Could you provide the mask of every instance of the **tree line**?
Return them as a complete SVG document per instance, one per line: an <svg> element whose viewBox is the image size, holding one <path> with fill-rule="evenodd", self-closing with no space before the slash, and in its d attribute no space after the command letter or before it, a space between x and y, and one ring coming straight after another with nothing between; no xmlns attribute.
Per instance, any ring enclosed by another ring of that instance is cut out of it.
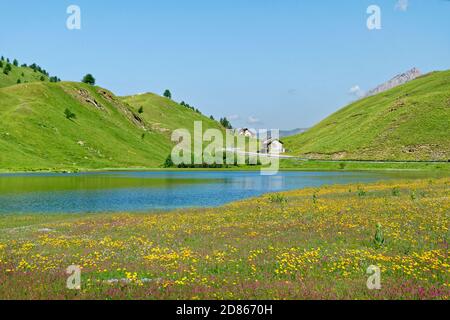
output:
<svg viewBox="0 0 450 320"><path fill-rule="evenodd" d="M28 65L24 63L20 65L20 67L25 68L30 68L35 73L41 74L40 81L45 81L48 77L48 81L53 82L59 82L61 81L58 77L54 76L50 76L48 72L44 69L35 63ZM14 67L18 68L19 66L19 62L16 58L12 61L8 58L3 57L5 56L1 56L0 61L0 69L2 70L3 74L8 75L12 72ZM23 78L25 77L25 73L23 71L20 75L21 78L17 79L17 84L22 83L22 81L27 82Z"/></svg>
<svg viewBox="0 0 450 320"><path fill-rule="evenodd" d="M233 127L230 121L225 117L219 120L219 122L224 128L228 129L232 129ZM199 109L192 106L184 101L182 101L181 100L180 105L185 107L191 110L200 114L202 114L202 113ZM164 91L163 96L169 99L172 99L172 95L171 91L167 89L167 90ZM210 118L211 120L216 121L214 117L211 114Z"/></svg>

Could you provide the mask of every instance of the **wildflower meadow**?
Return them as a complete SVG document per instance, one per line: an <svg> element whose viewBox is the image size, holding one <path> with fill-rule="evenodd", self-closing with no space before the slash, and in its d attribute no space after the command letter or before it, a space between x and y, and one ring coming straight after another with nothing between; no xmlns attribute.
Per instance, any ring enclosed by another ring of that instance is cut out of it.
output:
<svg viewBox="0 0 450 320"><path fill-rule="evenodd" d="M360 185L336 185L268 195L230 204L223 207L133 214L33 215L8 215L0 217L0 299L282 299L448 299L450 295L449 228L449 178L441 179L400 181ZM80 266L81 285L79 289L67 289L68 266ZM371 265L380 268L380 289L368 289L367 282L370 275L367 271Z"/></svg>

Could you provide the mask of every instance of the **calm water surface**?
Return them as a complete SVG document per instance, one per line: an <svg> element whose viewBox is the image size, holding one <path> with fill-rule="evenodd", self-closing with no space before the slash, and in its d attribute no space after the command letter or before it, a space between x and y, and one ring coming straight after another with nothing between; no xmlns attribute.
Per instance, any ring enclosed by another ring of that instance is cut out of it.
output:
<svg viewBox="0 0 450 320"><path fill-rule="evenodd" d="M363 183L389 179L412 178L411 173L367 172L281 172L275 176L261 176L259 172L232 172L228 171L188 172L172 172L134 172L55 174L12 174L0 175L0 213L59 213L109 212L161 210L189 207L209 207L222 205L230 202L273 192L319 186L327 184Z"/></svg>

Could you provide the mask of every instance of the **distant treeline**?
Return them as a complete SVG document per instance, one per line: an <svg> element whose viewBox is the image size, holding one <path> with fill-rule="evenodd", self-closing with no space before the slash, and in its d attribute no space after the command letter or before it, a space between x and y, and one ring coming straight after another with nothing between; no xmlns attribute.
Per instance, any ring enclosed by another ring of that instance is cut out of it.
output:
<svg viewBox="0 0 450 320"><path fill-rule="evenodd" d="M206 163L198 164L194 164L194 155L192 155L192 160L190 164L186 164L184 163L176 165L173 161L171 155L168 156L164 164L164 168L181 168L179 169L188 168L193 168L191 169L199 168L197 169L206 168L211 168L215 169L220 168L230 168L246 166L261 166L261 162L258 160L256 164L251 163L249 156L246 156L245 161L245 165L239 164L235 156L234 164L227 164L227 155L228 154L224 153L223 158L223 164L210 164Z"/></svg>
<svg viewBox="0 0 450 320"><path fill-rule="evenodd" d="M186 104L183 100L180 104L181 105L196 112L200 114L202 114L200 110L192 106L187 103Z"/></svg>
<svg viewBox="0 0 450 320"><path fill-rule="evenodd" d="M233 128L231 122L225 117L223 118L221 118L218 122L226 129L231 129ZM182 101L181 100L180 105L185 107L199 114L203 115L201 111L197 108L194 107L184 101ZM163 96L167 98L172 99L172 95L170 91L171 90L165 90ZM214 117L211 114L210 118L211 120L216 121Z"/></svg>

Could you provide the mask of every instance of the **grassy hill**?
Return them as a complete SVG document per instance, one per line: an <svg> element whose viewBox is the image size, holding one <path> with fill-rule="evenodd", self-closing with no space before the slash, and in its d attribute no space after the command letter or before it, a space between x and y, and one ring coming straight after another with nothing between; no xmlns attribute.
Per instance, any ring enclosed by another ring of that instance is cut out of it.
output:
<svg viewBox="0 0 450 320"><path fill-rule="evenodd" d="M202 121L204 131L208 129L218 129L223 130L219 123L171 100L167 98L156 95L152 93L148 93L121 98L123 101L130 105L133 111L138 114L141 106L144 112L140 115L147 123L151 125L152 130L165 134L171 134L175 129L185 128L192 132L193 132L194 124L195 121Z"/></svg>
<svg viewBox="0 0 450 320"><path fill-rule="evenodd" d="M450 71L445 71L428 74L406 84L385 92L356 102L338 111L305 133L283 139L290 154L300 155L310 159L359 160L406 160L410 161L435 160L441 160L446 161L450 159Z"/></svg>
<svg viewBox="0 0 450 320"><path fill-rule="evenodd" d="M5 66L6 68L7 63L6 61L2 61L3 67L0 67L0 88L14 85L18 83L18 79L22 83L26 83L46 81L47 82L49 81L49 77L45 74L36 70L36 71L29 67L15 66L10 62L11 70L8 74L3 73Z"/></svg>
<svg viewBox="0 0 450 320"><path fill-rule="evenodd" d="M79 83L61 82L57 83L37 82L0 88L0 171L58 170L147 167L160 167L173 147L170 140L171 130L177 127L189 127L192 120L203 120L209 126L221 127L216 123L167 99L151 95L139 96L139 102L144 105L144 113L140 115L122 99L114 96L111 92L101 88ZM69 120L65 114L66 108L77 117ZM132 102L136 98L129 98Z"/></svg>

